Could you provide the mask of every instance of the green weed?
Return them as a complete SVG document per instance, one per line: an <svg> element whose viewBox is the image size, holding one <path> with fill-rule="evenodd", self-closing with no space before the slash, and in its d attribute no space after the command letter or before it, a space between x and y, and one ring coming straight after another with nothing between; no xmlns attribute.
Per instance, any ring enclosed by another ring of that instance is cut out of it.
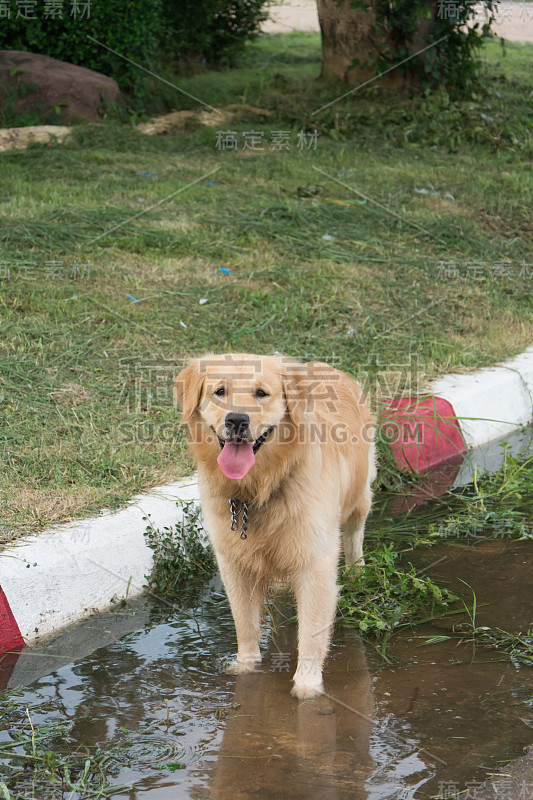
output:
<svg viewBox="0 0 533 800"><path fill-rule="evenodd" d="M485 471L480 474L474 469L472 483L450 494L449 499L449 506L451 513L443 516L438 523L431 523L428 529L429 538L471 537L475 539L502 538L533 539L533 499L531 493L531 488L533 481L533 456L514 456L507 452L507 446L503 445L505 452L502 468L494 472Z"/></svg>
<svg viewBox="0 0 533 800"><path fill-rule="evenodd" d="M391 543L365 555L365 566L361 568L352 566L342 568L340 577L341 589L338 605L338 621L345 625L354 626L366 637L376 638L382 642L382 653L390 635L401 627L414 624L423 618L427 621L428 613L435 616L449 608L450 604L459 599L452 592L439 586L427 577L419 577L411 564L400 566L397 562L400 555Z"/></svg>
<svg viewBox="0 0 533 800"><path fill-rule="evenodd" d="M78 800L92 800L109 797L127 786L110 785L110 779L117 774L120 764L111 751L93 747L81 747L76 745L69 732L75 721L35 725L32 716L40 710L19 707L12 692L0 695L0 710L3 723L9 727L8 740L0 744L0 799L11 800L17 798L38 797L42 800L56 800L66 797Z"/></svg>
<svg viewBox="0 0 533 800"><path fill-rule="evenodd" d="M443 634L437 636L423 637L427 644L448 640L453 640L461 644L467 644L475 648L479 646L498 650L516 666L525 665L533 666L533 633L529 628L527 631L514 634L497 627L481 626L476 623L477 599L475 591L469 586L472 593L472 605L470 606L463 600L463 605L468 621L462 621L452 626L452 631L449 635Z"/></svg>
<svg viewBox="0 0 533 800"><path fill-rule="evenodd" d="M145 534L148 546L154 551L154 562L152 572L146 578L150 589L166 599L171 599L182 595L213 575L216 567L213 551L208 543L201 519L201 511L197 505L192 502L178 502L177 506L183 515L180 522L172 527L166 527L162 530L155 529L149 524Z"/></svg>

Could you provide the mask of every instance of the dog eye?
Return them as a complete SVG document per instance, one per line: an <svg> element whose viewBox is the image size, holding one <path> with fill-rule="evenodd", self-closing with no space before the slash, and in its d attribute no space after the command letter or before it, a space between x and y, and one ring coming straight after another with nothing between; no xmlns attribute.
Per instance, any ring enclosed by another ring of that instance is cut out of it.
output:
<svg viewBox="0 0 533 800"><path fill-rule="evenodd" d="M214 393L215 395L220 396L224 396L226 393L226 391L224 387L219 387Z"/></svg>
<svg viewBox="0 0 533 800"><path fill-rule="evenodd" d="M255 392L255 396L260 398L267 397L269 396L267 392L266 392L262 389L257 389Z"/></svg>

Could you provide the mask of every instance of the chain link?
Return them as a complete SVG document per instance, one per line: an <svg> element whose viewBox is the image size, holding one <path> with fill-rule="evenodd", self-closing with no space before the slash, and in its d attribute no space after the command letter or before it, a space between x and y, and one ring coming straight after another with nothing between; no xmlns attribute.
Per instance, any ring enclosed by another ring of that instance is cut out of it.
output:
<svg viewBox="0 0 533 800"><path fill-rule="evenodd" d="M233 500L229 501L230 508L231 518L232 516L231 529L232 531L236 531L238 528L238 516L240 511L240 507L237 501Z"/></svg>
<svg viewBox="0 0 533 800"><path fill-rule="evenodd" d="M245 540L247 537L247 528L248 508L248 504L245 502L243 502L242 513L242 519L241 532L240 536L241 540Z"/></svg>
<svg viewBox="0 0 533 800"><path fill-rule="evenodd" d="M233 499L229 501L231 517L231 531L237 531L239 527L239 517L242 511L241 531L240 538L244 541L247 537L248 503L245 501L238 501Z"/></svg>

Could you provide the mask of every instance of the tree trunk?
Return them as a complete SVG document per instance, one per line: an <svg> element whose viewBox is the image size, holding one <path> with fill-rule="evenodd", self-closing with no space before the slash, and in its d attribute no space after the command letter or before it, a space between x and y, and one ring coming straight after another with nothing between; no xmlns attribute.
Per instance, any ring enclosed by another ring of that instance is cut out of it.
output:
<svg viewBox="0 0 533 800"><path fill-rule="evenodd" d="M376 21L375 2L371 3L368 9L353 8L350 0L317 0L317 6L322 38L322 76L336 78L353 85L360 84L376 76L375 64L384 48L388 51L398 43L393 41L390 33L384 24ZM430 0L427 5L430 10L430 17L420 17L415 35L405 43L413 53L426 47L436 11L437 3ZM393 70L379 80L381 85L392 87L402 87L411 81L407 71L401 75Z"/></svg>

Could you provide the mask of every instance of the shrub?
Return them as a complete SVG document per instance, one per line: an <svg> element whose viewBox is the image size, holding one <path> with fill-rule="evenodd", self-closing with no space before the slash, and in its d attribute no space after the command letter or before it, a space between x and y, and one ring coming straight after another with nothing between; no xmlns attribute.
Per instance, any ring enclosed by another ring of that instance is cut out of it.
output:
<svg viewBox="0 0 533 800"><path fill-rule="evenodd" d="M477 54L484 38L490 35L496 14L497 0L395 0L353 0L353 6L368 11L373 8L376 16L375 46L378 54L373 64L377 73L382 73L397 65L396 72L400 75L416 75L423 88L443 85L469 91L479 75L480 60ZM419 50L420 54L414 59L413 54ZM479 21L480 15L484 15L484 22ZM412 44L419 38L415 49Z"/></svg>
<svg viewBox="0 0 533 800"><path fill-rule="evenodd" d="M257 34L260 24L267 16L264 8L269 0L151 0L85 0L59 0L55 4L45 0L37 0L16 6L14 0L7 0L9 16L0 19L0 49L21 50L38 53L95 70L114 77L124 89L139 89L145 82L145 74L133 62L152 69L165 55L173 59L185 59L191 55L213 62L232 57L242 48L246 40ZM26 8L26 16L21 15L21 8Z"/></svg>
<svg viewBox="0 0 533 800"><path fill-rule="evenodd" d="M161 12L161 0L92 0L86 3L75 0L65 0L54 5L61 11L62 16L51 17L49 10L53 4L40 0L26 4L29 10L28 19L17 15L17 9L11 0L10 17L0 20L0 48L35 52L101 72L114 77L124 89L134 86L144 74L130 62L135 61L145 66L151 63L158 51L162 31ZM110 52L109 47L125 58Z"/></svg>
<svg viewBox="0 0 533 800"><path fill-rule="evenodd" d="M211 64L225 59L230 61L242 48L245 42L257 35L261 22L267 18L266 7L271 0L183 0L179 4L172 0L163 0L163 16L168 26L164 49L166 53L176 58L186 58L192 56L204 59Z"/></svg>

